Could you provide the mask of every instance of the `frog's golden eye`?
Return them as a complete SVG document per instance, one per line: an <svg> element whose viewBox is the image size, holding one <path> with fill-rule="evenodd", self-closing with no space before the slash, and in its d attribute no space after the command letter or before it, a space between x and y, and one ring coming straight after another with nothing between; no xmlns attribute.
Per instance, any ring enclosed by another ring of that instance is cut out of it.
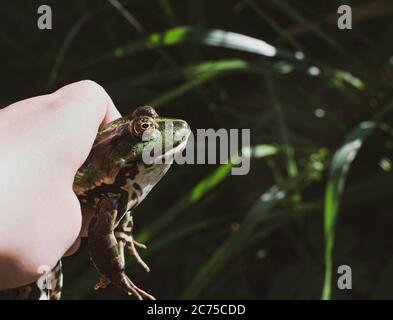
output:
<svg viewBox="0 0 393 320"><path fill-rule="evenodd" d="M132 120L131 124L130 125L130 130L133 135L137 137L141 137L145 132L149 132L155 129L156 127L156 123L151 117L143 116L142 117L138 117Z"/></svg>

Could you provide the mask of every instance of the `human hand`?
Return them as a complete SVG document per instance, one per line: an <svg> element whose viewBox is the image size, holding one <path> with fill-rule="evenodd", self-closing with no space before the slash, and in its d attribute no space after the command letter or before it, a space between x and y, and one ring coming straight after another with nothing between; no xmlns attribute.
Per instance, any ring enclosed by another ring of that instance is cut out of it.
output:
<svg viewBox="0 0 393 320"><path fill-rule="evenodd" d="M79 237L82 221L80 204L72 188L74 177L78 169L88 156L100 125L112 121L121 116L102 87L95 83L87 80L68 85L51 94L32 98L17 102L0 110L0 289L19 287L36 280L40 275L40 266L54 267L64 254L74 252L79 245Z"/></svg>

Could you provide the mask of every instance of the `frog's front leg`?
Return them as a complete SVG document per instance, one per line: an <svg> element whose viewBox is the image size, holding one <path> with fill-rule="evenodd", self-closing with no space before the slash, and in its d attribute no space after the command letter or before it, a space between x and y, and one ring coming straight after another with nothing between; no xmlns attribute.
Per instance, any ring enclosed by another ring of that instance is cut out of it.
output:
<svg viewBox="0 0 393 320"><path fill-rule="evenodd" d="M147 298L148 299L154 299L154 297L136 286L128 277L125 272L124 249L123 243L118 243L114 233L115 226L118 213L117 209L118 205L118 199L114 197L102 196L97 206L97 213L90 223L88 234L88 241L89 253L96 268L102 276L102 284L110 282L116 285L129 294L133 294L139 299Z"/></svg>
<svg viewBox="0 0 393 320"><path fill-rule="evenodd" d="M115 236L119 243L126 248L131 256L133 256L137 263L140 265L149 273L150 269L140 256L135 247L146 249L146 246L136 241L133 236L133 218L131 212L132 211L128 211L124 217L121 222L115 230Z"/></svg>

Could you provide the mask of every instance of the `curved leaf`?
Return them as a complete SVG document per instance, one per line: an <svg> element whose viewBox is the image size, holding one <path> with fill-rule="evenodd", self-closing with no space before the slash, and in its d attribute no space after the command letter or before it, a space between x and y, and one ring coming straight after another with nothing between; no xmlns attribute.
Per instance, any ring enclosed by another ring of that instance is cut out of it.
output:
<svg viewBox="0 0 393 320"><path fill-rule="evenodd" d="M331 162L328 181L326 185L324 205L324 214L325 260L325 268L324 283L322 295L322 299L327 300L331 298L331 285L333 265L333 252L334 246L335 226L337 218L338 209L339 209L347 175L351 165L360 149L365 139L377 128L381 128L380 124L378 121L384 115L393 108L393 102L391 101L381 111L376 117L376 121L369 121L360 123L357 127L350 132L339 149L335 153Z"/></svg>

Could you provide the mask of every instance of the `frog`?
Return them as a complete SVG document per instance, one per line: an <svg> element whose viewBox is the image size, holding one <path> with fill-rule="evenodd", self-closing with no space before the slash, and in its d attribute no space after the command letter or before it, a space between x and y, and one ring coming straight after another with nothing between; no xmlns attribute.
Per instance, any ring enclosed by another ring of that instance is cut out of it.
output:
<svg viewBox="0 0 393 320"><path fill-rule="evenodd" d="M152 106L139 106L130 115L122 117L103 126L99 130L88 157L76 173L73 184L73 190L81 204L82 216L86 216L88 211L93 212L93 216L86 227L89 257L100 276L99 282L93 288L97 290L112 284L138 299L156 299L153 295L135 285L126 273L125 268L125 251L148 273L151 269L140 256L137 249L146 249L145 245L136 241L133 234L134 225L133 214L134 210L166 173L174 162L175 156L183 151L187 143L191 130L186 121L179 119L160 117ZM61 268L61 260L50 272L45 273L37 282L20 288L7 290L6 297L13 297L17 299L60 299L63 279Z"/></svg>

